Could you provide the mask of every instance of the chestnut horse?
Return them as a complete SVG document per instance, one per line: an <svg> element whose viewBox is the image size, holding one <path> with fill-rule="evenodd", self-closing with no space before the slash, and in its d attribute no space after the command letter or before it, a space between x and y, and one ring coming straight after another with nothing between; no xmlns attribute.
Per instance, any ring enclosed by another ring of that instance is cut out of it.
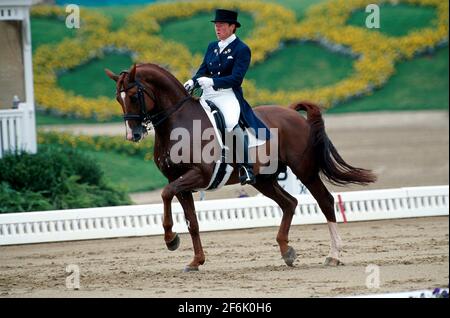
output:
<svg viewBox="0 0 450 318"><path fill-rule="evenodd" d="M177 141L169 139L172 129L182 127L191 132L190 144L198 143L193 136L193 122L200 120L202 129L212 128L209 118L198 100L190 96L180 82L166 70L154 64L133 65L130 70L117 75L106 69L106 74L116 82L116 97L123 110L127 133L127 139L136 142L142 139L147 131L147 124L152 123L155 131L154 157L156 164L168 181L161 194L164 205L163 225L165 242L169 250L177 249L180 242L179 236L172 229L173 223L171 209L172 199L176 196L182 206L193 244L194 252L194 259L185 267L185 271L196 271L205 261L205 256L202 248L192 192L207 187L214 172L214 162L194 161L174 163L170 156L171 148ZM327 136L319 107L309 102L299 102L287 108L278 106L260 106L253 109L255 113L270 129L277 128L277 135L278 149L277 163L279 168L272 174L260 174L262 166L256 153L254 168L256 182L253 186L264 195L272 199L281 207L283 214L281 223L276 239L283 259L288 266L292 266L296 256L295 250L289 244L288 233L298 201L278 184L277 176L287 165L308 189L319 205L327 220L331 239L330 252L325 261L325 265L340 265L339 253L342 245L337 229L333 197L325 186L320 177L320 172L332 183L339 185L354 184L365 185L376 180L375 175L369 170L353 167L343 160ZM234 169L226 185L239 183L238 169ZM307 111L307 120L299 114L299 110ZM270 142L261 146L266 151L270 151ZM211 141L200 141L202 148ZM192 152L189 158L194 159Z"/></svg>

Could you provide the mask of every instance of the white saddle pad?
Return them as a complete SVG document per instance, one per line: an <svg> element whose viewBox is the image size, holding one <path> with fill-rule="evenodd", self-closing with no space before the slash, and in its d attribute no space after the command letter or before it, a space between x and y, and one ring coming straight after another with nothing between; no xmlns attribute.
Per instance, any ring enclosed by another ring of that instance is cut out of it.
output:
<svg viewBox="0 0 450 318"><path fill-rule="evenodd" d="M222 163L220 159L215 162L215 168L209 183L205 188L201 189L195 189L198 191L215 191L221 188L229 179L233 170L233 168L229 163L226 167L224 178L223 178L215 189L208 189L214 181L219 170L221 163ZM223 143L220 137L220 133L217 127L216 122L212 113L211 109L204 99L200 97L200 102L206 113L213 127L218 141L221 148L225 148L224 147ZM249 137L249 147L254 147L262 145L267 141L263 140L260 140L246 129Z"/></svg>
<svg viewBox="0 0 450 318"><path fill-rule="evenodd" d="M205 98L200 98L200 102L202 106L205 110L212 125L213 125L216 135L216 136L220 136L217 126L212 113L211 109L204 99ZM246 128L245 130L248 136L249 146L249 148L260 146L265 144L267 140L263 140L256 138L257 137ZM224 146L221 142L220 138L218 138L220 144L222 148Z"/></svg>

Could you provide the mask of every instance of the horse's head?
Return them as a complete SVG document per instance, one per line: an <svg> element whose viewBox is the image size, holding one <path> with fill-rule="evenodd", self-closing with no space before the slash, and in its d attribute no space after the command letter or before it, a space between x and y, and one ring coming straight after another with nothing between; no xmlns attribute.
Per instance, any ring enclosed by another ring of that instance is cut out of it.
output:
<svg viewBox="0 0 450 318"><path fill-rule="evenodd" d="M125 121L126 131L126 138L131 141L138 142L146 135L147 131L146 127L150 119L150 112L155 108L155 100L154 93L140 81L136 78L136 65L135 63L130 71L124 71L117 75L107 69L105 69L106 74L117 83L116 86L116 98L123 110L123 117Z"/></svg>

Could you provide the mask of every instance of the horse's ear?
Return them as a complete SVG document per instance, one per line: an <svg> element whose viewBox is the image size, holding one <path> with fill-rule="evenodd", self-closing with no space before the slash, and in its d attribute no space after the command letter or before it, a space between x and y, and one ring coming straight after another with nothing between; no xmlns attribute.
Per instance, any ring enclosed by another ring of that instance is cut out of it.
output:
<svg viewBox="0 0 450 318"><path fill-rule="evenodd" d="M134 64L129 76L129 82L131 82L131 83L135 81L136 69L136 64Z"/></svg>
<svg viewBox="0 0 450 318"><path fill-rule="evenodd" d="M105 69L105 72L108 77L117 82L117 81L119 77L119 76L115 74L111 71L109 69Z"/></svg>

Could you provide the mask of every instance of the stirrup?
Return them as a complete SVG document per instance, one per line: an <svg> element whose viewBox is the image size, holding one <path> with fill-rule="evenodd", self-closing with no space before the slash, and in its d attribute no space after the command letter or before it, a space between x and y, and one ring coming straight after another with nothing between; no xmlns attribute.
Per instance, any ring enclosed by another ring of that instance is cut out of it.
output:
<svg viewBox="0 0 450 318"><path fill-rule="evenodd" d="M256 182L255 177L251 169L245 166L241 166L239 169L239 178L241 185L250 184L255 184ZM244 171L244 173L241 172Z"/></svg>

